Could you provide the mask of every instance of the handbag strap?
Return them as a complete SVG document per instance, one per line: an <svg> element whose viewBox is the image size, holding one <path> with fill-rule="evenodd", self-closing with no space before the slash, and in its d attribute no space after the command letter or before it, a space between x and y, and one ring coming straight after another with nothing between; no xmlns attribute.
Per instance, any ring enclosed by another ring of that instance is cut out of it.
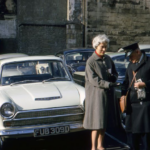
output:
<svg viewBox="0 0 150 150"><path fill-rule="evenodd" d="M136 74L138 73L133 71L133 78L129 87L130 88L131 87L134 80L136 80Z"/></svg>
<svg viewBox="0 0 150 150"><path fill-rule="evenodd" d="M130 84L129 88L132 86L133 82L135 79L137 72L135 73L133 70L133 78ZM127 98L129 91L129 89L126 94L126 98L124 100L124 104L126 110L127 104Z"/></svg>
<svg viewBox="0 0 150 150"><path fill-rule="evenodd" d="M132 87L133 82L135 79L137 72L134 72L133 70L133 78L130 84L129 88L130 89L131 85ZM128 90L126 94L127 97L129 91L129 90Z"/></svg>

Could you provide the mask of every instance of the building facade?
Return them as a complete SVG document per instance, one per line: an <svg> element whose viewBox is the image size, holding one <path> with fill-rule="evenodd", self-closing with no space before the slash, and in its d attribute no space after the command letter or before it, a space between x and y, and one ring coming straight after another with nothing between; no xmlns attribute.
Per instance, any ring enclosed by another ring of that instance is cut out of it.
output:
<svg viewBox="0 0 150 150"><path fill-rule="evenodd" d="M150 15L150 0L57 0L53 1L47 0L0 0L0 53L16 52L29 54L30 55L45 55L54 54L61 50L77 47L92 47L92 39L95 35L106 33L110 39L110 44L109 51L117 51L119 48L132 43L133 42L140 42L140 44L149 44L150 38L150 31L149 27Z"/></svg>

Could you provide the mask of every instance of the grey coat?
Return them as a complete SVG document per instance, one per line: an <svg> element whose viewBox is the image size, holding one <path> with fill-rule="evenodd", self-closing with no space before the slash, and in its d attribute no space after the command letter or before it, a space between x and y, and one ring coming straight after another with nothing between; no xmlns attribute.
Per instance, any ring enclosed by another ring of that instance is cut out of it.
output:
<svg viewBox="0 0 150 150"><path fill-rule="evenodd" d="M95 52L94 52L92 56L87 60L85 72L85 90L86 94L85 107L85 115L84 119L83 126L85 129L102 129L106 128L107 113L108 107L108 101L109 85L110 83L108 79L108 74L107 70L110 69L111 69L111 73L116 76L116 80L118 76L117 70L116 72L115 66L111 58L107 55L106 54L102 60Z"/></svg>

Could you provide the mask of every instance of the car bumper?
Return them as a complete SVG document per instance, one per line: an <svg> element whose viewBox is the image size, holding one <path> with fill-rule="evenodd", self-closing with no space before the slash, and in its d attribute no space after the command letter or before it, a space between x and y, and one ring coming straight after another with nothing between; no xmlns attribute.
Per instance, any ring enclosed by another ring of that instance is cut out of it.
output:
<svg viewBox="0 0 150 150"><path fill-rule="evenodd" d="M69 134L71 132L75 132L84 130L83 125L83 123L81 122L77 122L79 123L73 123L57 124L45 125L39 126L29 127L18 129L19 128L15 129L10 129L4 130L0 130L0 136L6 138L13 138L26 137L31 136L29 137L34 137L34 130L37 129L43 128L54 127L65 126L69 126L70 128ZM49 134L48 136L50 136Z"/></svg>

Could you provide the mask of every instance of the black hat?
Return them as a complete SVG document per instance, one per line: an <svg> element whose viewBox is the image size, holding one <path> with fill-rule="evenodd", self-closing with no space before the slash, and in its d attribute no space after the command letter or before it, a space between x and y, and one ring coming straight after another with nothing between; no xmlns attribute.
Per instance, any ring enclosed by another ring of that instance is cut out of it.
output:
<svg viewBox="0 0 150 150"><path fill-rule="evenodd" d="M118 50L118 52L125 52L126 56L129 56L132 52L138 48L139 48L137 41L136 43L134 43L130 45L124 47Z"/></svg>

